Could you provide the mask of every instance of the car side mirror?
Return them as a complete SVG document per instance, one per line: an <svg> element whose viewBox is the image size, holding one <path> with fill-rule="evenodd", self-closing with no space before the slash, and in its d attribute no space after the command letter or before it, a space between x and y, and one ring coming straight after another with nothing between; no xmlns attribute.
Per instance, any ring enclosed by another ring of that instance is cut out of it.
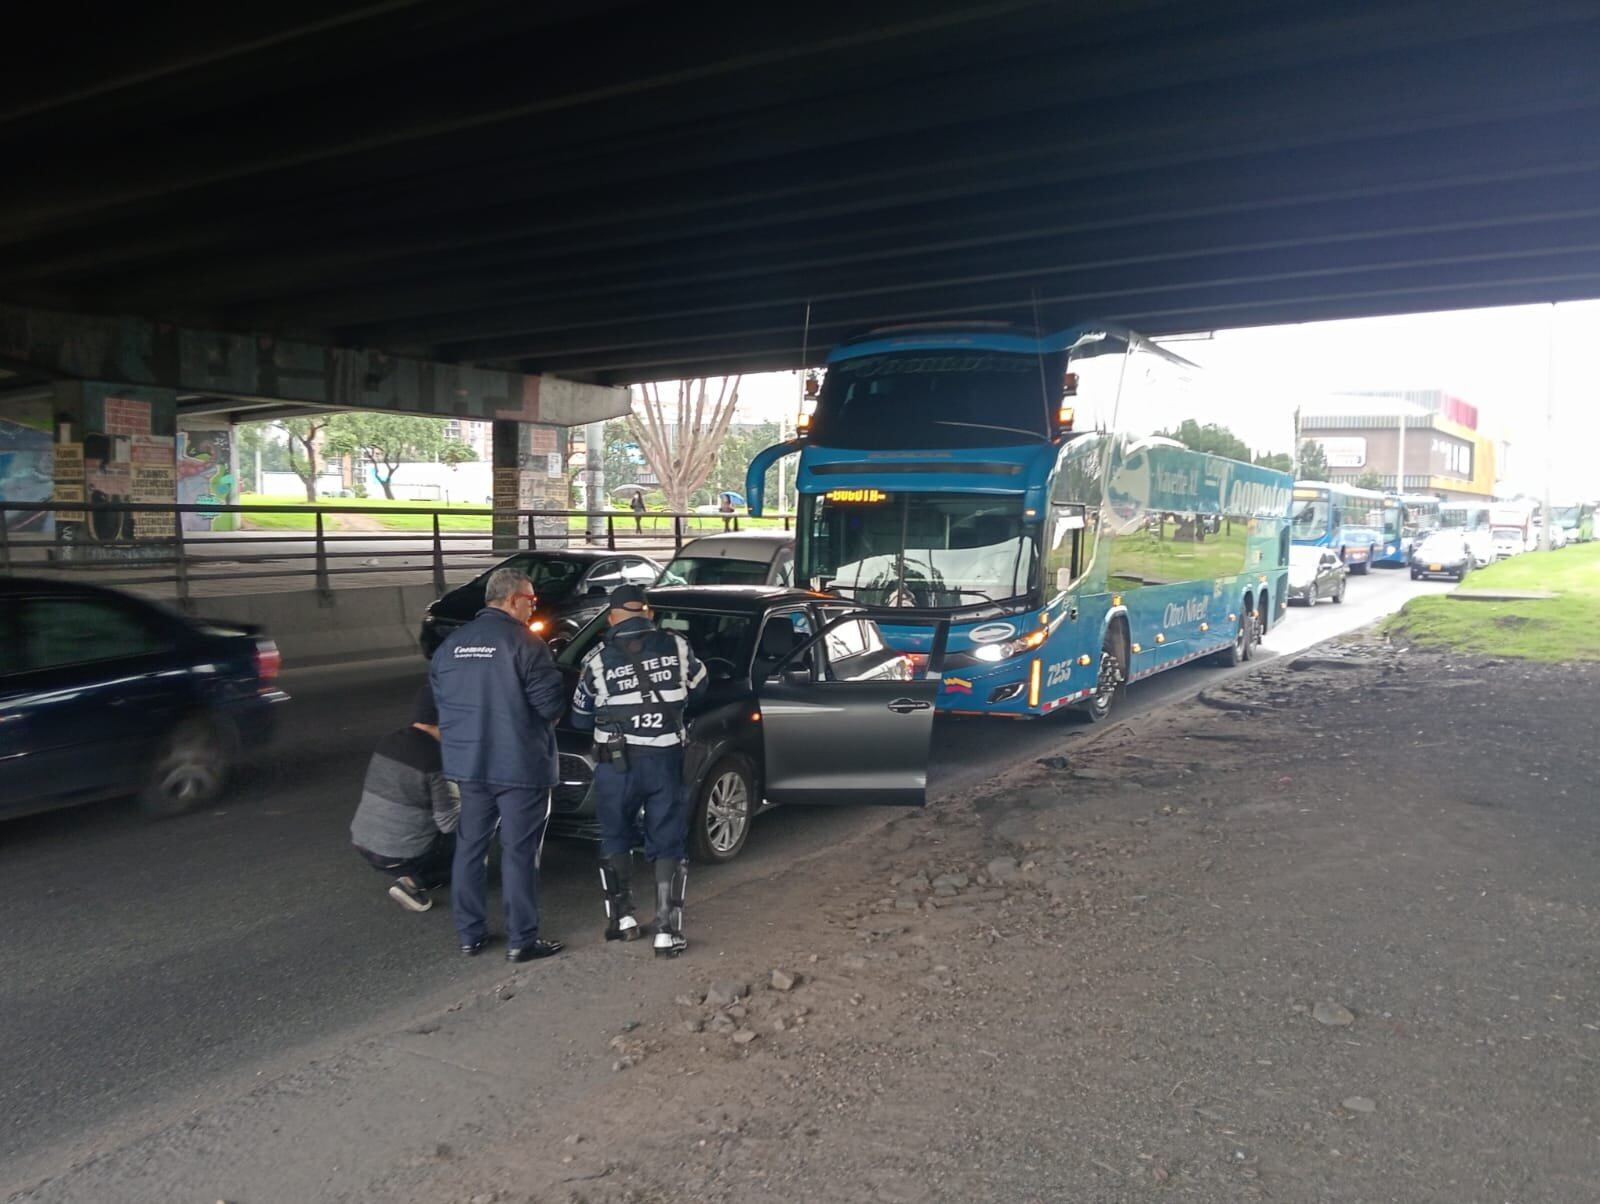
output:
<svg viewBox="0 0 1600 1204"><path fill-rule="evenodd" d="M780 674L781 680L788 685L808 685L813 681L812 673L808 666L798 663L793 663L786 666Z"/></svg>
<svg viewBox="0 0 1600 1204"><path fill-rule="evenodd" d="M606 586L599 584L591 584L586 591L586 596L592 598L608 596L609 591Z"/></svg>

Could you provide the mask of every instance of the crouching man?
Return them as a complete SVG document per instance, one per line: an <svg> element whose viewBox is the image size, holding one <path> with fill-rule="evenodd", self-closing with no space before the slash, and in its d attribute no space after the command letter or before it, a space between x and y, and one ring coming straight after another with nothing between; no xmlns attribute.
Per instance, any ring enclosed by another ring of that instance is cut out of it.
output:
<svg viewBox="0 0 1600 1204"><path fill-rule="evenodd" d="M449 882L460 804L454 787L443 777L438 716L431 689L425 684L414 699L410 724L381 738L369 763L358 808L351 825L351 838L357 852L376 869L396 879L387 892L397 903L411 911L424 912L432 906L430 891Z"/></svg>

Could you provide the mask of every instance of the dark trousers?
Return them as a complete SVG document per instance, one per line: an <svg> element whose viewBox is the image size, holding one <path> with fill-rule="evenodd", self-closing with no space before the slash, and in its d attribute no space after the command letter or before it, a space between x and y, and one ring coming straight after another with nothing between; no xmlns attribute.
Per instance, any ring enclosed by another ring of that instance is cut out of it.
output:
<svg viewBox="0 0 1600 1204"><path fill-rule="evenodd" d="M640 752L636 747L628 749L629 769L620 773L604 760L596 767L593 785L600 828L602 856L627 855L633 846L642 811L645 851L649 861L684 859L686 852L689 795L682 781L683 750Z"/></svg>
<svg viewBox="0 0 1600 1204"><path fill-rule="evenodd" d="M429 848L420 855L409 858L388 857L357 845L353 846L362 857L376 869L393 877L410 877L425 891L444 884L450 880L456 840L455 833L437 833Z"/></svg>
<svg viewBox="0 0 1600 1204"><path fill-rule="evenodd" d="M550 812L551 794L548 788L504 787L484 783L460 782L461 808L453 870L451 899L457 931L463 943L475 943L487 934L487 874L485 861L498 824L501 847L501 873L507 940L511 948L525 947L537 939L539 927L538 877L543 838Z"/></svg>

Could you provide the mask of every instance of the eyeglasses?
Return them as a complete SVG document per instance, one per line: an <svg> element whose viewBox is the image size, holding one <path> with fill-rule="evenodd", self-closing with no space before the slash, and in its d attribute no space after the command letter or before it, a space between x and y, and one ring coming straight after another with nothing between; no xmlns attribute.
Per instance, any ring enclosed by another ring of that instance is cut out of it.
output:
<svg viewBox="0 0 1600 1204"><path fill-rule="evenodd" d="M530 592L514 594L511 600L516 601L525 601L532 605L537 605L537 594Z"/></svg>

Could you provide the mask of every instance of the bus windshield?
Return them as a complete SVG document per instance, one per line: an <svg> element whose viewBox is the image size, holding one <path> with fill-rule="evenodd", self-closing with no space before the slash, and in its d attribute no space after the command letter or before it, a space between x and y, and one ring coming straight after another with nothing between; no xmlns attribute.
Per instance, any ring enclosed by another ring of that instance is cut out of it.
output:
<svg viewBox="0 0 1600 1204"><path fill-rule="evenodd" d="M812 586L870 605L928 608L953 608L993 603L1025 596L1032 590L1036 555L1034 535L1024 526L1021 499L938 493L875 494L872 502L832 500L827 495L802 497L798 578Z"/></svg>
<svg viewBox="0 0 1600 1204"><path fill-rule="evenodd" d="M840 360L829 367L812 421L811 441L828 447L879 450L914 447L930 449L1009 446L1046 441L1051 437L1050 418L1060 401L1059 388L1065 361L1061 353L1039 356L978 349L934 349L859 356ZM1046 404L1045 381L1057 382L1057 395Z"/></svg>
<svg viewBox="0 0 1600 1204"><path fill-rule="evenodd" d="M1316 499L1296 499L1293 504L1291 539L1298 541L1318 540L1329 532L1330 506L1328 499L1324 496Z"/></svg>

